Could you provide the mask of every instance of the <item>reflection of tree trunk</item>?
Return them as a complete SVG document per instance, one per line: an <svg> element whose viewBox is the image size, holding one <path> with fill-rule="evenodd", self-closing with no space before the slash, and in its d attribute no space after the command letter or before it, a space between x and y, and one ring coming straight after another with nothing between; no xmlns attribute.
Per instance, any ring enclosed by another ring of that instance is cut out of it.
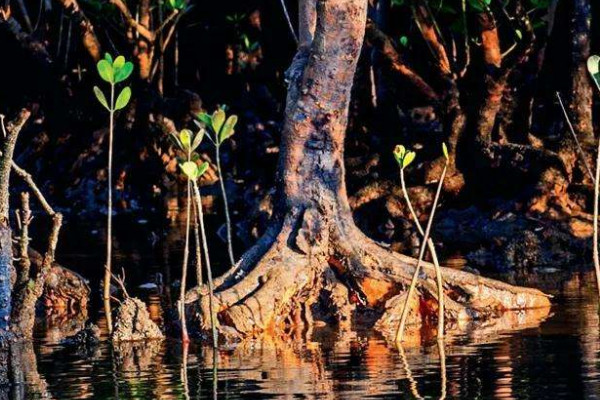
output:
<svg viewBox="0 0 600 400"><path fill-rule="evenodd" d="M48 384L38 372L36 356L32 341L21 341L10 344L7 348L0 349L0 398L4 399L13 398L32 398L51 399L52 396L48 389ZM20 394L14 397L15 393Z"/></svg>
<svg viewBox="0 0 600 400"><path fill-rule="evenodd" d="M235 329L223 329L224 333L252 334L257 331L294 325L311 324L314 318L335 318L339 321L352 321L358 303L375 307L385 314L386 328L395 326L398 309L392 305L402 304L402 289L411 280L416 260L393 253L381 247L363 235L355 225L348 202L344 177L344 141L351 88L365 30L367 0L317 0L315 9L307 6L313 2L306 0L300 6L309 13L300 15L301 21L312 21L312 12L317 14L313 42L308 49L306 39L312 37L312 24L301 24L300 36L301 46L288 72L291 78L286 107L286 117L280 154L278 183L280 191L272 225L262 239L244 255L239 263L215 283L216 287L215 301L220 323ZM466 317L475 309L481 316L489 315L492 309L545 307L550 303L539 291L514 287L456 270L444 269L443 274L448 289L447 312L449 320ZM421 286L423 297L436 298L434 267L426 264ZM414 321L421 321L418 317L434 317L436 301L426 303L433 306L413 310ZM203 296L201 310L203 329L209 329L210 315L207 296ZM187 303L196 302L198 289L188 292ZM456 295L461 292L471 293L468 301L460 300ZM396 302L385 302L395 296Z"/></svg>

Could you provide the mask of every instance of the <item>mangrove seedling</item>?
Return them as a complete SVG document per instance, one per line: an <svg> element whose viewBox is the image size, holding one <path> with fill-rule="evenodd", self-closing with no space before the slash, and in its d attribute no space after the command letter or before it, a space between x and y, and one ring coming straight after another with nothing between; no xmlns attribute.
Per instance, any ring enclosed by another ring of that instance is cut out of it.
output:
<svg viewBox="0 0 600 400"><path fill-rule="evenodd" d="M187 275L189 256L190 228L191 220L191 210L192 198L191 191L192 183L187 174L187 196L186 213L185 240L182 269L182 273L180 289L180 297L178 309L180 318L182 336L182 340L185 344L189 342L189 337L187 329L185 314L185 294L187 279ZM204 130L201 130L196 134L187 129L183 129L181 132L172 134L173 140L179 149L185 153L185 162L191 162L193 153L200 144L204 135Z"/></svg>
<svg viewBox="0 0 600 400"><path fill-rule="evenodd" d="M209 166L208 162L205 162L199 166L195 161L188 161L180 165L181 170L185 173L192 184L198 213L198 217L202 239L204 255L206 263L207 276L209 291L209 305L210 319L213 341L213 347L216 348L218 343L218 338L215 315L213 301L214 289L212 273L208 248L207 244L206 229L205 229L201 195L197 181L207 170Z"/></svg>
<svg viewBox="0 0 600 400"><path fill-rule="evenodd" d="M110 303L110 284L112 273L112 268L111 264L112 256L112 181L113 146L114 126L114 116L115 112L122 109L129 103L131 96L131 88L126 85L115 99L115 89L117 84L126 80L131 74L133 70L133 64L125 59L123 56L118 56L114 61L111 55L106 53L104 58L97 63L97 68L100 78L110 84L110 91L109 102L100 88L94 85L93 92L100 103L109 113L109 138L108 161L108 188L107 219L106 260L103 291L103 297L108 329L112 333L112 319Z"/></svg>
<svg viewBox="0 0 600 400"><path fill-rule="evenodd" d="M223 143L235 133L235 126L238 119L236 115L227 116L223 108L219 108L211 116L206 113L200 113L196 116L200 122L196 121L197 124L204 125L210 130L211 134L207 132L207 136L211 142L215 145L217 170L223 199L226 222L228 253L230 259L231 265L235 265L235 260L232 241L232 229L227 196L224 182L220 160L220 148Z"/></svg>
<svg viewBox="0 0 600 400"><path fill-rule="evenodd" d="M403 145L396 146L394 152L394 156L400 167L400 174L403 193L410 212L417 228L422 237L422 242L419 251L419 255L401 314L400 322L396 334L396 343L402 343L411 299L415 290L426 247L430 250L435 270L438 293L438 339L442 339L444 335L444 304L443 281L435 247L433 242L430 238L430 233L432 224L446 174L449 162L448 150L444 143L442 149L446 162L439 181L433 203L432 209L424 232L410 200L406 187L404 175L404 169L410 165L416 157L416 153L411 151L407 151Z"/></svg>
<svg viewBox="0 0 600 400"><path fill-rule="evenodd" d="M600 259L598 245L598 222L599 208L600 186L600 140L598 146L596 162L596 167L594 183L594 202L593 225L593 260L595 268L597 287L599 295L599 301L600 299ZM590 74L598 89L600 90L600 56L594 55L588 59L587 66Z"/></svg>

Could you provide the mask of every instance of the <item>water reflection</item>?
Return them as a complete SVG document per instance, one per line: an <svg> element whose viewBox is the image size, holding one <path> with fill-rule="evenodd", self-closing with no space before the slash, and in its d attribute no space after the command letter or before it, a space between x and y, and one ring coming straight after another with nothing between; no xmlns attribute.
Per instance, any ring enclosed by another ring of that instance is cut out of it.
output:
<svg viewBox="0 0 600 400"><path fill-rule="evenodd" d="M39 342L14 346L7 352L0 352L0 388L0 398L23 399L54 398L59 399L263 399L279 398L334 399L392 398L424 399L525 398L600 398L600 355L599 324L592 274L559 274L528 278L532 281L516 283L540 286L558 296L550 318L540 312L507 313L492 324L459 324L452 329L457 335L442 343L427 339L436 336L422 330L413 335L414 341L399 349L375 334L368 332L334 332L316 329L308 338L290 343L271 338L244 342L238 346L214 352L211 348L192 345L183 347L179 342L124 344L113 348L104 342L91 350L58 345L63 334L72 334L84 321L54 317L39 328ZM169 288L178 278L168 265L180 257L165 246L154 249L136 245L130 247L144 249L137 256L119 260L128 270L129 284L134 287L145 282L149 273L161 272L166 285L162 296L146 297L154 318L161 319L169 304ZM87 258L70 257L101 272L101 265L92 265L103 258L93 253ZM166 243L176 242L174 235Z"/></svg>
<svg viewBox="0 0 600 400"><path fill-rule="evenodd" d="M238 346L213 352L211 348L190 345L183 347L179 342L123 344L117 347L101 344L92 352L79 352L74 349L48 343L22 344L11 349L9 369L3 378L12 384L0 386L0 398L30 399L39 398L74 399L226 399L308 398L339 399L400 397L417 399L472 398L596 398L600 392L599 370L598 321L595 305L584 297L574 295L565 299L556 309L554 317L537 324L525 319L521 330L493 329L489 326L482 326L440 343L396 348L372 333L340 333L318 330L308 340L291 343L269 338L244 342ZM520 317L514 315L509 321L518 321Z"/></svg>

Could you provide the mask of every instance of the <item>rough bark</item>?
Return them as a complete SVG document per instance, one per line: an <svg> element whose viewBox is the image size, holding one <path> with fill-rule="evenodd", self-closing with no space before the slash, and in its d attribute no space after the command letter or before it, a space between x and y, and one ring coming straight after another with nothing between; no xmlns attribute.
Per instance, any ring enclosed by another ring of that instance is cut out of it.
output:
<svg viewBox="0 0 600 400"><path fill-rule="evenodd" d="M0 336L6 334L10 328L11 305L12 299L12 289L11 276L13 268L12 234L9 222L9 197L10 177L11 167L16 141L21 129L31 114L28 110L23 109L15 119L6 126L7 135L2 145L2 154L0 160Z"/></svg>
<svg viewBox="0 0 600 400"><path fill-rule="evenodd" d="M59 2L65 9L72 20L79 26L82 43L87 52L94 61L98 61L101 57L101 46L94 30L93 26L80 7L77 0L59 0Z"/></svg>
<svg viewBox="0 0 600 400"><path fill-rule="evenodd" d="M571 37L571 77L570 94L567 99L567 106L572 117L575 130L579 137L580 142L585 143L594 143L594 135L592 121L592 108L593 92L587 70L586 62L590 55L591 19L591 9L590 0L572 0L572 13L570 29Z"/></svg>
<svg viewBox="0 0 600 400"><path fill-rule="evenodd" d="M368 310L374 311L383 321L382 330L395 326L399 300L412 276L416 260L382 248L359 231L354 223L348 202L344 177L344 141L351 87L365 29L367 0L317 0L317 20L314 38L308 53L295 58L289 76L293 77L288 90L286 113L278 172L279 195L272 223L264 237L242 257L238 264L215 282L215 307L222 334L244 336L266 331L293 329L305 324L311 326L315 320L336 322L346 326L367 321L361 317ZM451 321L495 315L502 310L547 307L550 300L542 293L533 289L520 288L460 271L443 269L446 286L446 314ZM420 285L420 299L417 303L425 306L413 309L410 321L418 323L435 318L436 291L434 267L426 263ZM195 307L198 294L202 295L200 313L202 330L209 331L210 317L206 287L189 291L186 301L191 307Z"/></svg>
<svg viewBox="0 0 600 400"><path fill-rule="evenodd" d="M12 331L26 338L32 338L35 319L35 310L37 302L43 295L46 281L51 272L60 230L62 223L62 215L57 213L52 216L53 220L53 227L48 242L47 250L40 267L34 277L30 278L27 282L15 288L15 293L13 301L11 327Z"/></svg>

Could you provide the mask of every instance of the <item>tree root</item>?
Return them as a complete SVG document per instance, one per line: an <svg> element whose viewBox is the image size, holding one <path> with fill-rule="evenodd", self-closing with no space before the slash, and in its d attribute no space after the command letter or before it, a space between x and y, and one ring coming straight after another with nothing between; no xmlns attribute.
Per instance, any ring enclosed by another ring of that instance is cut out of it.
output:
<svg viewBox="0 0 600 400"><path fill-rule="evenodd" d="M343 224L344 219L337 219L338 225L315 231L314 220L307 211L297 224L294 217L284 223L280 233L262 257L264 242L249 251L235 267L216 285L215 300L219 330L229 339L256 336L263 332L289 332L299 327L335 323L342 329L372 326L385 334L396 329L406 290L414 271L416 260L384 249L363 234L351 223ZM549 297L538 290L514 286L458 270L442 268L445 288L445 312L448 328L464 326L466 321L492 321L501 317L505 310L541 309L546 314L550 304ZM434 266L423 262L419 286L419 294L411 304L408 322L412 328L429 325L437 319L437 296ZM197 307L197 294L203 294L197 314L200 318L200 329L207 332L210 328L210 317L206 288L188 291L187 302L190 307ZM308 246L304 229L310 232L309 238L319 238ZM248 268L249 261L257 259L254 268Z"/></svg>

